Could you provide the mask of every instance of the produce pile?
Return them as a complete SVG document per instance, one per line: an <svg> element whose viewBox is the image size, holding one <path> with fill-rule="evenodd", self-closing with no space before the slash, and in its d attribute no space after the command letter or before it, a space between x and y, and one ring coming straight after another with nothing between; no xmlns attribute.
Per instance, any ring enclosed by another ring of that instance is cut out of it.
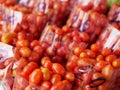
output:
<svg viewBox="0 0 120 90"><path fill-rule="evenodd" d="M120 90L120 0L0 0L0 90Z"/></svg>

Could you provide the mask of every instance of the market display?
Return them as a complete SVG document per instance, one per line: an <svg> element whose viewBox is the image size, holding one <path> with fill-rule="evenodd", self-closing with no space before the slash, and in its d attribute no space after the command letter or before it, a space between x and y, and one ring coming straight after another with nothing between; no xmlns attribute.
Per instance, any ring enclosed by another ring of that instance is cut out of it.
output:
<svg viewBox="0 0 120 90"><path fill-rule="evenodd" d="M120 88L120 0L111 1L113 0L14 0L1 0L0 3L0 90L119 90Z"/></svg>

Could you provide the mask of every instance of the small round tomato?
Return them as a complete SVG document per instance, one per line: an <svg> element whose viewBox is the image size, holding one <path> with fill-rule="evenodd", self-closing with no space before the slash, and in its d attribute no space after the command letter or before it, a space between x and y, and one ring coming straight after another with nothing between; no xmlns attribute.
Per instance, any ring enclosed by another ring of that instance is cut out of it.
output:
<svg viewBox="0 0 120 90"><path fill-rule="evenodd" d="M96 44L92 44L90 48L91 48L92 51L97 52L99 51L99 46Z"/></svg>
<svg viewBox="0 0 120 90"><path fill-rule="evenodd" d="M49 80L50 80L51 76L51 73L49 69L47 68L43 68L45 67L41 68L41 70L43 74L43 79L44 81Z"/></svg>
<svg viewBox="0 0 120 90"><path fill-rule="evenodd" d="M120 59L117 59L112 62L112 66L115 68L120 68Z"/></svg>
<svg viewBox="0 0 120 90"><path fill-rule="evenodd" d="M25 39L26 40L22 39L24 40L18 40L16 43L16 47L19 48L24 47L28 47L29 45L29 41Z"/></svg>
<svg viewBox="0 0 120 90"><path fill-rule="evenodd" d="M39 60L40 56L40 54L34 51L32 51L30 56L28 58L29 61L31 61L35 62Z"/></svg>
<svg viewBox="0 0 120 90"><path fill-rule="evenodd" d="M30 74L34 69L38 68L38 64L34 62L29 62L23 69L21 73L22 76L28 80Z"/></svg>
<svg viewBox="0 0 120 90"><path fill-rule="evenodd" d="M100 55L97 56L96 59L98 61L104 60L104 56L100 54Z"/></svg>
<svg viewBox="0 0 120 90"><path fill-rule="evenodd" d="M58 82L62 80L60 79L62 79L60 74L53 74L51 78L51 82L52 84L56 84Z"/></svg>
<svg viewBox="0 0 120 90"><path fill-rule="evenodd" d="M29 57L31 54L31 49L27 47L24 47L20 48L20 53L22 57Z"/></svg>
<svg viewBox="0 0 120 90"><path fill-rule="evenodd" d="M40 45L36 45L33 49L34 51L40 54L42 54L43 50L42 46Z"/></svg>
<svg viewBox="0 0 120 90"><path fill-rule="evenodd" d="M106 66L106 62L104 61L100 61L96 63L94 67L97 71L102 71L102 69Z"/></svg>
<svg viewBox="0 0 120 90"><path fill-rule="evenodd" d="M36 85L40 83L43 78L43 74L39 68L35 69L29 76L29 83L32 84Z"/></svg>
<svg viewBox="0 0 120 90"><path fill-rule="evenodd" d="M30 44L30 47L33 48L41 43L37 40L33 40Z"/></svg>
<svg viewBox="0 0 120 90"><path fill-rule="evenodd" d="M52 68L52 63L49 57L43 57L41 60L41 62L42 66L48 68L50 71Z"/></svg>
<svg viewBox="0 0 120 90"><path fill-rule="evenodd" d="M40 90L50 90L50 89L52 85L52 83L48 81L44 81L44 83L43 81L40 87Z"/></svg>
<svg viewBox="0 0 120 90"><path fill-rule="evenodd" d="M103 56L107 56L111 54L111 50L107 48L106 48L102 50L101 53Z"/></svg>
<svg viewBox="0 0 120 90"><path fill-rule="evenodd" d="M116 58L116 55L112 54L111 54L107 56L106 56L105 60L111 63L112 63L112 60L113 62Z"/></svg>
<svg viewBox="0 0 120 90"><path fill-rule="evenodd" d="M108 65L107 65L102 69L102 73L107 80L108 80L112 77L114 69L110 64Z"/></svg>
<svg viewBox="0 0 120 90"><path fill-rule="evenodd" d="M75 75L71 72L67 72L65 76L65 79L71 82L74 81L75 77Z"/></svg>
<svg viewBox="0 0 120 90"><path fill-rule="evenodd" d="M65 69L61 64L57 63L53 63L52 68L52 69L54 73L59 74L62 76L64 76L66 72Z"/></svg>

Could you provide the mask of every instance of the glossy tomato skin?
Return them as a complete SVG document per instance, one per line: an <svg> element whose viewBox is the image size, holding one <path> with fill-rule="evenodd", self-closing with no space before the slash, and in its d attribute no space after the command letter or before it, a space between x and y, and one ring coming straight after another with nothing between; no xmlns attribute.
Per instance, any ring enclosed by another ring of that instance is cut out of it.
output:
<svg viewBox="0 0 120 90"><path fill-rule="evenodd" d="M52 68L52 69L54 73L59 74L62 76L64 76L66 72L65 69L61 64L57 63L53 63Z"/></svg>
<svg viewBox="0 0 120 90"><path fill-rule="evenodd" d="M52 84L56 84L58 82L62 80L62 78L60 74L53 74L50 81L51 81Z"/></svg>
<svg viewBox="0 0 120 90"><path fill-rule="evenodd" d="M43 78L43 74L39 68L38 68L34 70L33 71L30 75L29 78L29 83L35 85L39 84L42 80Z"/></svg>
<svg viewBox="0 0 120 90"><path fill-rule="evenodd" d="M52 85L52 83L48 81L46 81L42 82L42 84L40 86L40 90L50 90L50 89Z"/></svg>
<svg viewBox="0 0 120 90"><path fill-rule="evenodd" d="M29 76L34 69L38 68L38 64L34 62L29 62L23 69L21 73L22 76L28 80Z"/></svg>

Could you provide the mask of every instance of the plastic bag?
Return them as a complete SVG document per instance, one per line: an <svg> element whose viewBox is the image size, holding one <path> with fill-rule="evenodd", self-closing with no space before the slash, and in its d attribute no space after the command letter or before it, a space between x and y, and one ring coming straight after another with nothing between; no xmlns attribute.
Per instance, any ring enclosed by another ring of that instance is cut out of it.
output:
<svg viewBox="0 0 120 90"><path fill-rule="evenodd" d="M0 5L1 9L1 13L0 17L2 18L0 20L1 30L2 28L1 33L12 32L18 33L19 32L22 30L24 32L29 36L27 37L31 36L33 37L35 38L34 39L38 39L40 35L41 30L43 29L45 25L47 20L46 17L47 16L41 15L37 14L39 13L24 14L22 12L11 9L13 8L8 8L3 5ZM31 39L30 37L30 40L34 40L33 39L33 38Z"/></svg>
<svg viewBox="0 0 120 90"><path fill-rule="evenodd" d="M25 89L28 85L29 84L28 81L21 76L20 75L16 75L14 79L14 82L12 90L25 90Z"/></svg>
<svg viewBox="0 0 120 90"><path fill-rule="evenodd" d="M12 6L16 4L16 1L14 0L0 0L0 4L4 4L6 6Z"/></svg>
<svg viewBox="0 0 120 90"><path fill-rule="evenodd" d="M107 2L107 0L77 0L76 3L77 6L81 8L81 9L86 11L91 10L101 13L105 13L107 10L107 5L108 7Z"/></svg>
<svg viewBox="0 0 120 90"><path fill-rule="evenodd" d="M21 23L23 16L23 14L21 12L12 10L11 8L7 8L3 5L0 5L1 11L0 10L1 16L1 18L0 23L2 27L2 31L5 32L12 32L16 30L17 25Z"/></svg>
<svg viewBox="0 0 120 90"><path fill-rule="evenodd" d="M61 30L61 29L54 25L46 25L45 29L44 29L40 38L40 42L45 45L42 47L44 48L47 54L51 56L52 55L53 56L56 52L56 50L60 47L61 39L62 35L61 35L56 32L60 32L56 30Z"/></svg>
<svg viewBox="0 0 120 90"><path fill-rule="evenodd" d="M120 30L120 4L119 3L117 4L113 4L108 14L108 19L110 24L111 24L115 27Z"/></svg>
<svg viewBox="0 0 120 90"><path fill-rule="evenodd" d="M0 43L0 69L5 68L10 62L14 62L15 58L14 59L13 47L9 45L5 44L1 42Z"/></svg>
<svg viewBox="0 0 120 90"><path fill-rule="evenodd" d="M81 41L92 43L96 40L99 35L104 27L105 27L107 23L107 19L106 19L105 15L90 11L88 12L83 11L81 8L75 7L74 7L73 11L71 13L69 18L67 22L68 27L69 27L74 30L71 31L79 31L79 35L83 37L80 37L80 38L84 39ZM84 35L83 34L87 35L84 37L86 38L83 38ZM85 39L88 37L88 40Z"/></svg>
<svg viewBox="0 0 120 90"><path fill-rule="evenodd" d="M68 16L70 12L70 1L66 0L25 0L27 1L20 0L19 3L19 4L29 8L32 10L34 11L32 12L36 11L36 12L44 14L47 18L49 23L51 24L55 24L59 26L63 25L64 23L65 25L65 20L66 22Z"/></svg>
<svg viewBox="0 0 120 90"><path fill-rule="evenodd" d="M11 70L13 63L9 63L9 65L3 69L0 69L0 90L11 90L12 88L13 83L12 72L11 74L12 71Z"/></svg>
<svg viewBox="0 0 120 90"><path fill-rule="evenodd" d="M120 31L114 27L112 25L108 24L105 29L101 34L97 42L101 47L102 48L107 48L111 49L114 53L120 55Z"/></svg>
<svg viewBox="0 0 120 90"><path fill-rule="evenodd" d="M109 81L107 89L110 90L119 90L120 88L120 69L116 69L116 71L115 69L112 77Z"/></svg>

